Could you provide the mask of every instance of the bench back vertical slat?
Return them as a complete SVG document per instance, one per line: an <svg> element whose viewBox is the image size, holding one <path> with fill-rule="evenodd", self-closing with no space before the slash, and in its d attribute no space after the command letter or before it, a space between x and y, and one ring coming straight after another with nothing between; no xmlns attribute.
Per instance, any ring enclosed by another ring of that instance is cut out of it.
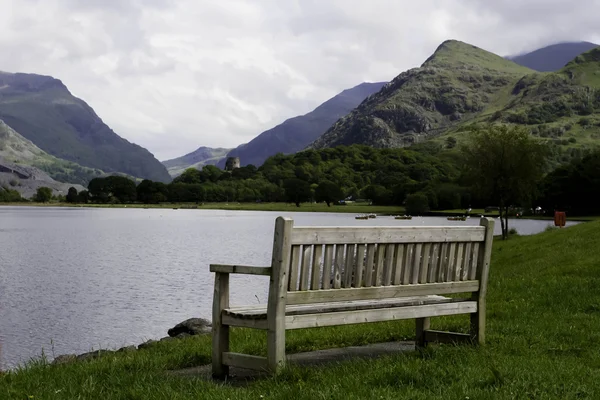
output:
<svg viewBox="0 0 600 400"><path fill-rule="evenodd" d="M331 277L333 265L334 245L330 244L325 245L325 249L323 269L322 289L331 289Z"/></svg>
<svg viewBox="0 0 600 400"><path fill-rule="evenodd" d="M479 261L479 255L480 249L482 245L480 243L476 243L472 245L473 251L472 255L471 264L469 270L468 280L475 280L477 275L477 268Z"/></svg>
<svg viewBox="0 0 600 400"><path fill-rule="evenodd" d="M322 265L323 245L315 245L313 251L313 258L311 276L311 290L316 290L321 289L322 274L321 273L322 269Z"/></svg>
<svg viewBox="0 0 600 400"><path fill-rule="evenodd" d="M342 271L344 267L344 256L345 248L344 244L336 244L335 253L333 277L333 289L337 289L341 288Z"/></svg>
<svg viewBox="0 0 600 400"><path fill-rule="evenodd" d="M368 244L367 247L366 268L365 270L364 287L371 287L373 284L373 273L375 258L375 253L376 249L375 244Z"/></svg>
<svg viewBox="0 0 600 400"><path fill-rule="evenodd" d="M431 250L431 243L424 243L423 248L422 259L420 272L419 277L419 283L427 283L427 278L430 266Z"/></svg>
<svg viewBox="0 0 600 400"><path fill-rule="evenodd" d="M298 290L298 276L299 270L300 256L301 246L297 245L293 245L291 254L291 262L289 270L288 285L288 291L294 291Z"/></svg>
<svg viewBox="0 0 600 400"><path fill-rule="evenodd" d="M404 264L405 250L405 244L396 244L395 255L395 261L393 264L393 276L392 285L398 285L401 283L402 275L402 268Z"/></svg>
<svg viewBox="0 0 600 400"><path fill-rule="evenodd" d="M300 279L300 291L308 290L309 284L309 273L311 268L311 264L312 246L308 245L304 245L301 252L302 254L301 268Z"/></svg>
<svg viewBox="0 0 600 400"><path fill-rule="evenodd" d="M352 283L353 273L355 261L355 251L356 245L352 244L348 244L346 247L345 256L345 260L343 272L342 287L347 288L352 287Z"/></svg>
<svg viewBox="0 0 600 400"><path fill-rule="evenodd" d="M358 288L363 286L364 284L365 256L366 258L366 245L360 243L357 247L356 266L355 264L354 276L353 287Z"/></svg>

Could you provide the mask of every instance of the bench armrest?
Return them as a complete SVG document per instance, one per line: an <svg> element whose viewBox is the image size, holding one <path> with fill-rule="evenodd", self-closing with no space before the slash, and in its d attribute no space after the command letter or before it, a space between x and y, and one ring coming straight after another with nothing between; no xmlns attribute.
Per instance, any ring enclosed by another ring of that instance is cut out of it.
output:
<svg viewBox="0 0 600 400"><path fill-rule="evenodd" d="M265 267L254 266L232 265L210 264L210 272L221 273L227 273L229 274L234 273L241 274L258 275L271 276L271 266Z"/></svg>

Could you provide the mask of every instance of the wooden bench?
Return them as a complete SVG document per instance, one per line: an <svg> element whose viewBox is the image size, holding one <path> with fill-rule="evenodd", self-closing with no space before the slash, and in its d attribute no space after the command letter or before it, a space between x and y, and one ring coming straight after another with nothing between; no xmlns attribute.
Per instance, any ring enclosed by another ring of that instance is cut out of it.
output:
<svg viewBox="0 0 600 400"><path fill-rule="evenodd" d="M467 341L483 344L485 336L485 299L493 237L494 221L489 218L481 218L479 226L411 227L294 227L292 219L280 217L276 219L271 266L210 265L210 271L215 273L213 308L213 340L212 363L213 376L220 378L226 377L231 366L276 372L285 365L285 330L416 318L416 345L423 346L432 341L452 342ZM270 276L267 304L232 307L229 303L229 274L245 274ZM229 326L253 328L267 330L267 358L229 352ZM470 334L463 334L430 330L430 317L450 315L471 314ZM442 295L469 293L461 298L451 298Z"/></svg>

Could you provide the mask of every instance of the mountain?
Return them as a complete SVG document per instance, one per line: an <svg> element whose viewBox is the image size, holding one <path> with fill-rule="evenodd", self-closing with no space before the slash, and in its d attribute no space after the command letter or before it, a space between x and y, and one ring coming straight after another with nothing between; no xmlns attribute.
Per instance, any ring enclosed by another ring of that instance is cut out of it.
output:
<svg viewBox="0 0 600 400"><path fill-rule="evenodd" d="M311 149L353 144L364 144L376 147L400 147L423 141L428 138L438 135L445 130L475 116L493 104L497 99L510 94L510 86L515 84L521 77L534 72L494 54L465 43L457 41L446 41L440 45L432 56L424 62L420 68L415 68L402 73L376 93L368 98L349 114L339 120L323 135L310 145Z"/></svg>
<svg viewBox="0 0 600 400"><path fill-rule="evenodd" d="M325 102L309 113L289 119L277 126L262 133L248 143L244 144L229 152L227 156L240 157L241 165L252 164L259 167L269 157L278 153L288 154L300 151L321 135L337 120L347 114L369 96L382 88L385 84L383 81L378 83L363 83L350 89L345 90ZM222 168L225 163L225 159L216 164Z"/></svg>
<svg viewBox="0 0 600 400"><path fill-rule="evenodd" d="M167 169L169 173L173 178L179 175L188 168L194 168L201 169L202 166L207 165L216 165L232 149L222 148L217 148L201 147L196 150L181 157L161 162Z"/></svg>
<svg viewBox="0 0 600 400"><path fill-rule="evenodd" d="M22 168L33 167L45 173L54 180L76 184L86 185L93 178L106 175L102 170L83 167L75 163L57 158L48 154L8 126L4 121L0 120L0 157L3 161Z"/></svg>
<svg viewBox="0 0 600 400"><path fill-rule="evenodd" d="M19 73L15 74L0 72L0 119L44 151L59 158L70 161L89 168L100 169L108 173L122 173L137 177L166 182L171 180L167 170L149 151L120 137L106 125L84 101L73 96L60 80L47 76Z"/></svg>
<svg viewBox="0 0 600 400"><path fill-rule="evenodd" d="M576 57L563 68L553 73L541 73L521 66L479 48L458 41L447 41L420 67L402 73L379 92L371 96L347 116L337 121L327 132L308 147L315 149L354 144L364 144L374 147L401 147L433 139L439 142L443 136L458 135L481 123L506 123L524 125L536 136L543 137L556 146L555 153L560 157L574 157L589 147L598 147L600 136L600 48L595 48Z"/></svg>
<svg viewBox="0 0 600 400"><path fill-rule="evenodd" d="M543 72L558 71L577 56L599 46L599 45L588 42L566 42L551 45L525 54L507 57L509 59L520 65L524 66L537 71Z"/></svg>

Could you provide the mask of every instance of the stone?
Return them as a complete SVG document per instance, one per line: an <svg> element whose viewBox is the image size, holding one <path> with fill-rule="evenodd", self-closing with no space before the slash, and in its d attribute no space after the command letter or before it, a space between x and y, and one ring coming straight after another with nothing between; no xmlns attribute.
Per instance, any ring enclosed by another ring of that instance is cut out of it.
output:
<svg viewBox="0 0 600 400"><path fill-rule="evenodd" d="M158 342L156 341L151 339L141 344L137 347L139 350L147 348Z"/></svg>
<svg viewBox="0 0 600 400"><path fill-rule="evenodd" d="M136 350L137 349L136 346L130 345L131 346L126 346L121 348L116 351L118 352L131 352Z"/></svg>
<svg viewBox="0 0 600 400"><path fill-rule="evenodd" d="M65 354L63 355L59 355L53 359L52 364L55 364L53 365L69 363L73 362L77 360L77 355L75 354Z"/></svg>
<svg viewBox="0 0 600 400"><path fill-rule="evenodd" d="M186 333L190 335L195 335L210 334L212 331L212 326L210 322L204 319L200 318L190 318L178 324L172 328L168 330L168 335L172 337L177 336L182 333Z"/></svg>
<svg viewBox="0 0 600 400"><path fill-rule="evenodd" d="M165 342L178 340L174 337L168 336L166 337L164 337L160 339L160 342Z"/></svg>
<svg viewBox="0 0 600 400"><path fill-rule="evenodd" d="M82 361L94 359L111 352L112 351L106 350L96 350L98 351L94 351L86 353L81 354L75 357L78 361Z"/></svg>
<svg viewBox="0 0 600 400"><path fill-rule="evenodd" d="M193 336L188 333L184 332L182 333L181 333L174 337L174 338L179 339L183 339Z"/></svg>

